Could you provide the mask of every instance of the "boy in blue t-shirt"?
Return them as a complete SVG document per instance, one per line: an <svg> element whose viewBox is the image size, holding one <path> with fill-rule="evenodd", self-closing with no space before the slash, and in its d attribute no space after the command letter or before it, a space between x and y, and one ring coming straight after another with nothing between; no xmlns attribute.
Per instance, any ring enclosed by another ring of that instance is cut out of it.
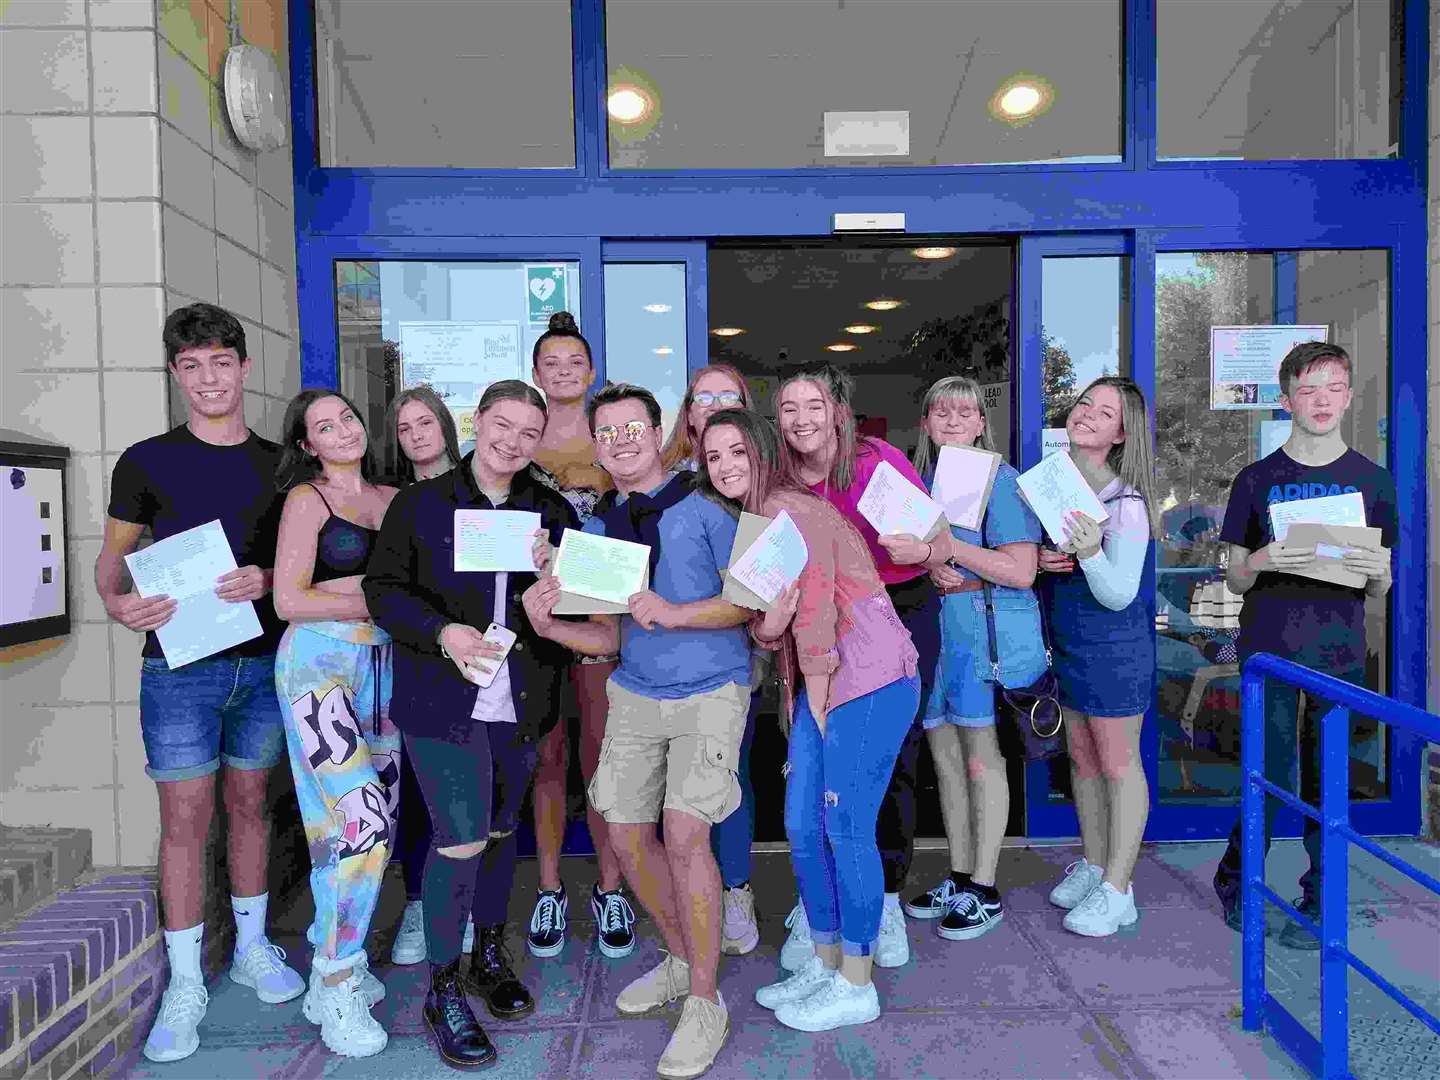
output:
<svg viewBox="0 0 1440 1080"><path fill-rule="evenodd" d="M620 653L620 665L608 683L609 711L599 764L589 787L590 802L606 819L627 880L661 930L669 953L659 966L622 990L616 1002L620 1013L639 1014L684 997L683 1014L658 1065L661 1076L697 1076L712 1064L728 1035L728 1013L717 984L721 921L721 881L710 843L710 829L739 806L738 759L750 701L749 612L719 598L738 524L727 511L692 490L690 472L667 478L661 460L660 408L649 391L624 383L608 385L587 406L599 462L610 474L620 496L615 506L590 518L584 531L650 546L651 588L630 597L628 615L594 615L586 622L565 621L552 614L560 592L557 578L543 577L525 593L526 610L537 633L590 656ZM664 845L655 827L664 812Z"/></svg>
<svg viewBox="0 0 1440 1080"><path fill-rule="evenodd" d="M1242 470L1233 484L1220 537L1229 547L1227 582L1231 591L1245 596L1236 651L1242 664L1249 655L1265 651L1358 685L1365 683L1365 598L1385 596L1392 584L1390 551L1397 537L1394 481L1388 471L1346 446L1340 424L1353 399L1351 357L1338 345L1311 342L1296 346L1283 360L1279 374L1283 407L1292 413L1292 434L1284 446ZM1364 502L1366 524L1381 530L1381 549L1350 549L1343 558L1345 568L1367 579L1363 590L1295 574L1315 560L1315 549L1276 542L1268 510L1272 504L1358 491ZM1271 681L1265 693L1265 775L1271 782L1292 790L1299 756L1299 796L1312 806L1319 803L1319 724L1331 704L1307 697L1297 745L1298 691ZM1240 827L1237 823L1213 880L1229 926L1240 930ZM1300 880L1299 910L1317 920L1321 841L1318 824L1306 817L1303 838L1311 866ZM1288 920L1279 940L1291 948L1316 950L1321 944L1297 923ZM1278 801L1266 798L1265 828L1267 851Z"/></svg>

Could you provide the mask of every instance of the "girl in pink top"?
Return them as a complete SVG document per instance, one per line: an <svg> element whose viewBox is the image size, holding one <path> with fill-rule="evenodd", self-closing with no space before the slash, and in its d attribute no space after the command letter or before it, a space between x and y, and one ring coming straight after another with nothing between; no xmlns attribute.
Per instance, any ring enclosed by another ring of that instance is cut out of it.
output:
<svg viewBox="0 0 1440 1080"><path fill-rule="evenodd" d="M891 601L920 655L921 703L927 698L937 669L940 647L940 600L927 571L944 564L949 554L947 533L928 546L921 540L909 566L893 561L886 544L897 545L910 559L915 539L880 538L856 508L876 468L885 460L921 491L928 490L902 452L882 440L857 437L851 378L831 366L794 376L782 384L775 400L785 469L833 505L863 537ZM883 967L901 966L909 960L909 948L900 896L912 862L916 819L916 772L923 731L917 705L879 814L878 835L885 875L885 908L875 962ZM781 965L791 969L810 953L802 909L798 908L791 918L792 934L781 953Z"/></svg>
<svg viewBox="0 0 1440 1080"><path fill-rule="evenodd" d="M881 802L920 699L919 656L890 600L860 535L831 505L809 493L783 468L777 435L765 419L742 409L714 413L705 427L700 491L729 508L772 516L787 512L804 538L809 558L801 575L751 627L761 647L780 647L782 677L792 689L803 679L791 718L785 810L786 829L814 953L787 979L757 991L756 1000L792 1028L813 1032L872 1021L881 1011L871 972L884 904L884 877L875 828Z"/></svg>

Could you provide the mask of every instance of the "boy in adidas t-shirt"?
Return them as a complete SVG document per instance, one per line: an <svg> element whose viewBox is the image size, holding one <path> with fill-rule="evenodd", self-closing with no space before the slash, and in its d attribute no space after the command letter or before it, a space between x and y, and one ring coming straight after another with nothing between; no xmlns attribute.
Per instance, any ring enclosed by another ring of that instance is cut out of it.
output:
<svg viewBox="0 0 1440 1080"><path fill-rule="evenodd" d="M1268 652L1355 684L1366 681L1365 598L1385 596L1391 586L1391 552L1397 536L1394 481L1389 472L1346 445L1340 426L1353 397L1351 358L1341 346L1315 342L1297 345L1283 360L1279 374L1283 406L1292 413L1292 434L1283 447L1242 470L1233 483L1220 538L1229 545L1227 584L1232 591L1244 595L1237 652L1241 662L1257 652ZM1363 590L1292 574L1315 560L1315 549L1276 542L1268 510L1272 504L1353 492L1362 495L1367 525L1380 529L1383 549L1351 549L1343 558L1345 568L1367 579ZM1273 783L1293 791L1298 756L1300 797L1314 806L1319 802L1319 725L1331 704L1308 696L1297 739L1298 690L1272 681L1265 690L1265 776ZM1240 930L1240 826L1236 823L1213 883L1224 908L1227 925ZM1321 843L1318 824L1306 817L1303 836L1311 867L1300 879L1299 910L1318 921ZM1297 923L1287 922L1279 940L1288 947L1315 950L1321 944ZM1266 798L1265 829L1267 852L1278 801Z"/></svg>

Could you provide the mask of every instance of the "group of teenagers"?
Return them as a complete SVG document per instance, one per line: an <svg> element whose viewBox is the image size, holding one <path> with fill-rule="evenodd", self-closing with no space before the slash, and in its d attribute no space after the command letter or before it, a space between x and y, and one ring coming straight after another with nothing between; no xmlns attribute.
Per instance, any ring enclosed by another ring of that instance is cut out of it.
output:
<svg viewBox="0 0 1440 1080"><path fill-rule="evenodd" d="M383 877L392 856L402 861L408 894L391 961L430 964L423 1018L445 1063L465 1069L497 1060L466 991L502 1020L535 1010L505 945L520 815L532 788L540 880L525 944L539 958L564 950L570 913L559 858L566 815L567 722L575 717L599 878L589 898L600 953L621 959L635 948L635 900L664 939L662 961L620 991L617 1012L637 1016L681 1000L681 1015L657 1068L662 1077L697 1077L712 1064L730 1032L719 956L748 954L760 941L748 871L754 832L749 751L766 683L777 682L787 746L784 822L799 893L780 958L786 976L754 995L785 1026L812 1033L875 1020L882 1010L871 970L909 961L905 914L957 942L987 934L1005 915L995 877L1010 804L995 710L996 686L1026 687L1051 666L1058 682L1084 852L1049 894L1071 932L1102 938L1138 921L1132 878L1150 803L1139 747L1141 723L1155 693L1154 606L1139 586L1160 527L1147 402L1132 380L1103 376L1084 389L1065 418L1071 457L1108 512L1103 523L1072 512L1063 542L1051 542L1002 463L979 531L954 527L931 538L877 534L857 506L881 462L928 491L941 446L993 447L981 389L968 377L943 377L923 395L914 457L857 430L849 379L829 366L783 380L770 418L755 411L742 373L719 363L695 372L669 434L654 395L635 384L596 382L591 348L566 312L534 343L532 380L491 383L473 413L474 449L462 455L450 409L426 386L398 393L378 434L343 393L305 389L287 407L279 446L247 428L242 387L251 366L240 322L215 305L195 304L172 313L163 332L168 365L188 408L188 423L129 448L115 466L96 584L112 618L147 635L141 677L141 735L161 806L160 874L170 978L143 1052L157 1062L193 1054L208 1000L200 965L205 844L220 776L237 936L230 977L272 1004L299 997L329 1050L356 1058L381 1052L388 1035L369 1010L386 994L366 952ZM1364 493L1371 521L1393 538L1393 488L1383 470L1334 441L1349 397L1350 359L1337 346L1301 347L1281 370L1296 435L1237 479L1224 526L1231 587L1248 594L1241 647L1311 659L1319 617L1327 667L1358 682L1364 670L1362 593L1286 574L1315 556L1268 537L1267 503L1332 479ZM156 636L176 601L128 592L122 562L147 531L157 539L220 519L240 567L216 582L221 598L256 604L262 636L171 671ZM312 859L309 984L266 935L267 772L287 754ZM566 528L647 545L649 583L621 615L563 616L552 564ZM740 512L792 518L809 552L803 572L764 612L722 598ZM498 509L537 513L533 573L456 570L456 512ZM952 871L941 881L909 888L921 743L934 759ZM1296 765L1296 698L1268 700L1267 772L1289 784ZM1238 920L1238 831L1215 878L1228 921ZM1378 596L1389 586L1388 552L1345 556ZM508 653L485 633L495 623L516 635ZM1300 769L1302 789L1313 782L1314 738Z"/></svg>

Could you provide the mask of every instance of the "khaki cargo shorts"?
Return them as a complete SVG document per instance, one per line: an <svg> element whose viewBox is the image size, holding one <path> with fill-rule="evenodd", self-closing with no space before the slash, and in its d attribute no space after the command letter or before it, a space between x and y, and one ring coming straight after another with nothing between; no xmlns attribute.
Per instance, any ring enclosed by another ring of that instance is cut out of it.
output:
<svg viewBox="0 0 1440 1080"><path fill-rule="evenodd" d="M590 803L611 824L641 824L658 822L662 808L684 812L715 825L739 807L741 795L737 774L738 758L750 701L750 687L734 683L684 699L656 700L630 692L611 679L607 684L609 710L598 766L589 786Z"/></svg>

